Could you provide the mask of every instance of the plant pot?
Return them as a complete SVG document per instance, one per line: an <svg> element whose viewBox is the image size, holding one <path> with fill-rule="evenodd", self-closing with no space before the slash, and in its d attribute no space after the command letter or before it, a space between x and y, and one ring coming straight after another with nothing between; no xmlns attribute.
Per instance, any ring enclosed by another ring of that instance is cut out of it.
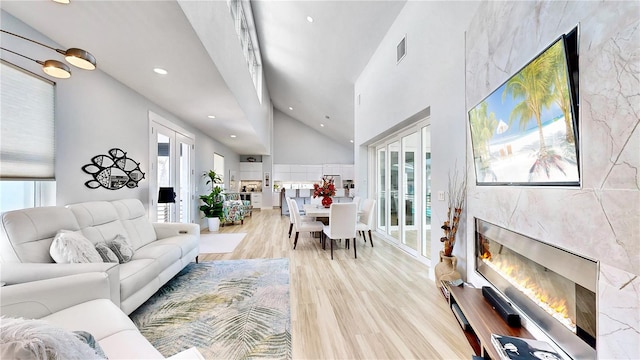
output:
<svg viewBox="0 0 640 360"><path fill-rule="evenodd" d="M327 208L331 208L330 207L333 201L331 197L327 196L325 197L323 197L321 202L322 202L323 207Z"/></svg>
<svg viewBox="0 0 640 360"><path fill-rule="evenodd" d="M457 260L456 256L445 256L443 251L440 251L440 262L435 265L434 270L435 275L436 279L436 284L438 287L441 286L441 280L450 281L461 279L460 273L456 270Z"/></svg>
<svg viewBox="0 0 640 360"><path fill-rule="evenodd" d="M219 231L220 224L220 220L218 217L214 217L212 218L207 218L209 231L211 232L215 232Z"/></svg>

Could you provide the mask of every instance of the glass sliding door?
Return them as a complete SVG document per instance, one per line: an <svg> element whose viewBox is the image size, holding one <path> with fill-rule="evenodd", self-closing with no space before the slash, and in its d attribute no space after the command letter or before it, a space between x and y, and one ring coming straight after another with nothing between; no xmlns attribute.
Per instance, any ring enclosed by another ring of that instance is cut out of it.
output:
<svg viewBox="0 0 640 360"><path fill-rule="evenodd" d="M414 132L409 135L402 137L403 170L402 196L404 206L402 208L403 214L402 239L402 243L406 245L411 249L417 251L418 247L418 228L419 224L417 208L417 204L415 196L417 179L415 173L418 150L419 140L418 132Z"/></svg>
<svg viewBox="0 0 640 360"><path fill-rule="evenodd" d="M430 259L431 245L431 187L430 183L431 177L430 133L428 124L426 120L422 120L392 135L369 148L372 155L370 159L374 165L375 186L373 190L377 199L377 227L381 236L396 244L402 249L415 256Z"/></svg>
<svg viewBox="0 0 640 360"><path fill-rule="evenodd" d="M400 211L399 197L400 185L400 141L396 141L388 145L389 163L389 208L389 212L387 217L389 224L386 232L397 241L400 241L399 223Z"/></svg>
<svg viewBox="0 0 640 360"><path fill-rule="evenodd" d="M422 178L423 179L422 186L422 191L424 202L424 216L422 216L422 247L421 255L429 259L431 258L430 252L431 244L431 165L431 155L430 151L431 147L430 136L430 126L425 126L421 128L423 163L422 170L423 171Z"/></svg>
<svg viewBox="0 0 640 360"><path fill-rule="evenodd" d="M386 176L386 145L377 149L377 156L376 160L377 168L377 181L376 186L378 202L378 207L377 205L378 213L377 220L378 228L385 232L386 232L387 217L386 200L387 191Z"/></svg>

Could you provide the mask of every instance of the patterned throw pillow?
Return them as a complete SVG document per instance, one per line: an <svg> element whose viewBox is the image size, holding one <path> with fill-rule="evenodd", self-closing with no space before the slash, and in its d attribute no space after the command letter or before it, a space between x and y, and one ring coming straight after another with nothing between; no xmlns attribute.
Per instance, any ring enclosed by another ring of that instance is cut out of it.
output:
<svg viewBox="0 0 640 360"><path fill-rule="evenodd" d="M100 242L95 245L96 250L102 258L103 262L112 263L119 263L119 259L114 252L110 249L106 243L107 242Z"/></svg>
<svg viewBox="0 0 640 360"><path fill-rule="evenodd" d="M1 317L0 322L0 358L5 359L106 359L104 353L97 345L94 349L88 344L90 340L85 340L74 333L53 325L47 321L18 318Z"/></svg>
<svg viewBox="0 0 640 360"><path fill-rule="evenodd" d="M112 240L106 242L108 246L118 258L120 264L130 261L134 254L133 248L131 246L124 235L119 234Z"/></svg>
<svg viewBox="0 0 640 360"><path fill-rule="evenodd" d="M103 261L100 255L90 241L80 233L66 230L60 230L56 235L50 247L50 255L56 263L90 263L101 262Z"/></svg>

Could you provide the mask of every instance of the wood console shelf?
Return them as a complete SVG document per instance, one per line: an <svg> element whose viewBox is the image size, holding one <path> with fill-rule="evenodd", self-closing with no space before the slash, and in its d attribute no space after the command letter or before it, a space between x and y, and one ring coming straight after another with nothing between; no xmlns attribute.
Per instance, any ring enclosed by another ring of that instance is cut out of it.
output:
<svg viewBox="0 0 640 360"><path fill-rule="evenodd" d="M452 308L455 303L459 308L469 324L468 328L463 330L476 355L488 359L492 359L496 360L500 358L491 342L491 333L533 339L533 336L524 328L514 328L509 326L483 297L481 289L445 285L449 293L449 305L456 316L456 311Z"/></svg>

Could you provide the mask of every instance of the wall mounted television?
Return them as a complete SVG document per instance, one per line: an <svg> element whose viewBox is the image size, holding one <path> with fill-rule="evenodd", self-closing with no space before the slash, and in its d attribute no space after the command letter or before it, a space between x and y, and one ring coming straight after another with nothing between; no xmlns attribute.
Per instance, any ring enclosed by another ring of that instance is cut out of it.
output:
<svg viewBox="0 0 640 360"><path fill-rule="evenodd" d="M578 27L564 34L499 87L468 112L477 185L580 186L578 115L579 84L578 55Z"/></svg>

